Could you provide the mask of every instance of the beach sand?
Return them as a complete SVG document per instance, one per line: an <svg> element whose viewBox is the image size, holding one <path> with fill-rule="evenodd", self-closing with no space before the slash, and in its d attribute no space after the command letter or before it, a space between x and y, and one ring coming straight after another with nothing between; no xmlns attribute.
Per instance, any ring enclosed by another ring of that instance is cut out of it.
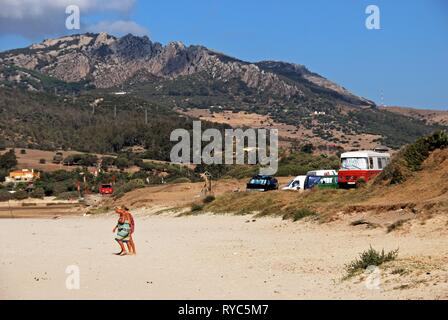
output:
<svg viewBox="0 0 448 320"><path fill-rule="evenodd" d="M117 216L109 214L100 216L68 217L57 219L2 219L0 262L0 299L7 299L385 299L448 299L448 293L448 239L444 229L427 232L430 223L416 227L410 232L385 233L384 229L368 229L350 226L344 222L324 224L303 221L294 223L276 218L254 218L247 216L206 215L179 217L166 215L152 216L136 216L136 230L135 239L138 255L120 257L112 254L119 251L112 232ZM342 282L344 266L371 245L377 249L391 250L399 248L399 258L394 267L379 268L379 286L371 287L360 276ZM79 266L80 275L80 290L66 289L66 268L71 265Z"/></svg>

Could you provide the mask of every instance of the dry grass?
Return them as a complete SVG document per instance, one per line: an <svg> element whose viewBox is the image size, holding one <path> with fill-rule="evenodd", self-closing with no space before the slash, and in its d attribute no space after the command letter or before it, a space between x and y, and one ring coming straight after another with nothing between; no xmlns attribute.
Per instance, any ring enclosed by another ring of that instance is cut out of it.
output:
<svg viewBox="0 0 448 320"><path fill-rule="evenodd" d="M273 216L293 217L299 209L306 209L316 211L323 221L330 219L332 215L350 206L355 201L361 201L366 195L367 190L355 190L351 191L334 189L336 190L314 190L301 193L280 191L262 192L248 192L228 193L216 198L213 203L206 205L205 211L220 213L249 214L255 214L258 216L264 216L268 215Z"/></svg>
<svg viewBox="0 0 448 320"><path fill-rule="evenodd" d="M339 214L355 214L363 212L369 212L376 214L387 212L404 212L421 217L431 217L430 213L442 213L448 211L448 185L446 181L448 174L448 149L434 151L422 165L422 170L415 172L411 178L398 185L386 186L370 182L364 188L348 190L331 189L300 192L273 191L269 192L243 192L225 193L217 197L212 203L205 205L204 211L218 213L249 214L293 217L297 210L308 209L317 212L321 222L332 221L338 218ZM399 221L389 225L388 233L401 227L405 221Z"/></svg>

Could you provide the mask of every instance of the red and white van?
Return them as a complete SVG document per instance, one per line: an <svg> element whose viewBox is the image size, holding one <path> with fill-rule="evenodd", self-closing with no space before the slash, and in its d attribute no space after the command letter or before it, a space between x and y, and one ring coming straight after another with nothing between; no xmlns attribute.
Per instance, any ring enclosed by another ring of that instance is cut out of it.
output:
<svg viewBox="0 0 448 320"><path fill-rule="evenodd" d="M361 151L356 151L343 153L341 156L341 167L338 173L338 183L341 188L352 186L355 186L357 181L361 179L367 182L381 172L387 165L390 161L390 154L386 152L380 152L368 150Z"/></svg>

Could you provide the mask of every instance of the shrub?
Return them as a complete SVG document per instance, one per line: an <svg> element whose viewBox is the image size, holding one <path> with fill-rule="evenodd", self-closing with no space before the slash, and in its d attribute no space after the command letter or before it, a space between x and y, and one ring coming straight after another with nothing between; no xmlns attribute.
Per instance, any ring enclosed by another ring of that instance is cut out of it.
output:
<svg viewBox="0 0 448 320"><path fill-rule="evenodd" d="M2 138L0 138L0 150L6 150L6 141Z"/></svg>
<svg viewBox="0 0 448 320"><path fill-rule="evenodd" d="M45 192L43 188L36 188L31 192L30 196L33 198L37 198L40 199L44 198L45 194Z"/></svg>
<svg viewBox="0 0 448 320"><path fill-rule="evenodd" d="M77 191L72 191L68 192L64 192L57 195L56 198L58 200L70 200L75 199L79 197L79 195Z"/></svg>
<svg viewBox="0 0 448 320"><path fill-rule="evenodd" d="M130 163L128 159L127 158L123 156L120 156L116 158L114 164L115 162L116 167L121 170L128 168L130 165Z"/></svg>
<svg viewBox="0 0 448 320"><path fill-rule="evenodd" d="M314 150L314 148L313 144L309 143L306 144L301 147L301 152L305 153L312 154Z"/></svg>
<svg viewBox="0 0 448 320"><path fill-rule="evenodd" d="M59 182L55 182L52 187L53 193L53 195L57 196L57 195L70 191L69 189L68 191L69 186L69 182L67 181L61 181Z"/></svg>
<svg viewBox="0 0 448 320"><path fill-rule="evenodd" d="M291 211L288 210L289 212L283 216L283 219L292 219L294 222L302 219L306 217L316 216L319 214L315 211L307 208L301 208L294 210L294 209Z"/></svg>
<svg viewBox="0 0 448 320"><path fill-rule="evenodd" d="M195 203L191 205L191 212L197 212L202 210L204 206L201 204L200 204Z"/></svg>
<svg viewBox="0 0 448 320"><path fill-rule="evenodd" d="M366 186L366 182L365 179L361 178L359 178L358 180L357 178L356 184L356 188L362 188Z"/></svg>
<svg viewBox="0 0 448 320"><path fill-rule="evenodd" d="M213 202L215 200L215 196L211 195L207 195L203 200L204 205L205 204Z"/></svg>
<svg viewBox="0 0 448 320"><path fill-rule="evenodd" d="M7 152L0 156L0 168L7 170L9 170L13 168L17 165L17 159L15 155L15 153L13 149L11 149L11 150Z"/></svg>
<svg viewBox="0 0 448 320"><path fill-rule="evenodd" d="M293 213L293 217L292 217L294 222L302 219L306 217L315 216L318 214L314 211L306 208L300 208L300 209Z"/></svg>
<svg viewBox="0 0 448 320"><path fill-rule="evenodd" d="M45 164L46 163L46 159L43 159L43 158L39 160L40 165L41 164Z"/></svg>
<svg viewBox="0 0 448 320"><path fill-rule="evenodd" d="M23 154L21 155L26 154L26 150L25 149L22 149L20 150L20 154Z"/></svg>
<svg viewBox="0 0 448 320"><path fill-rule="evenodd" d="M398 255L398 249L390 251L386 254L383 249L381 252L377 251L371 247L369 249L361 253L359 258L354 260L345 266L346 271L347 273L347 277L350 277L365 269L370 266L378 266L386 262L392 261L396 259Z"/></svg>
<svg viewBox="0 0 448 320"><path fill-rule="evenodd" d="M389 233L393 231L398 229L406 223L409 219L401 219L391 224L387 227L387 233Z"/></svg>
<svg viewBox="0 0 448 320"><path fill-rule="evenodd" d="M172 183L190 183L191 181L190 179L185 177L180 177L182 178L177 178L169 182Z"/></svg>
<svg viewBox="0 0 448 320"><path fill-rule="evenodd" d="M8 201L12 198L12 194L6 190L2 189L1 191L0 189L0 202L7 201Z"/></svg>
<svg viewBox="0 0 448 320"><path fill-rule="evenodd" d="M28 198L29 196L28 192L21 190L19 190L12 194L14 199L17 200L23 200Z"/></svg>

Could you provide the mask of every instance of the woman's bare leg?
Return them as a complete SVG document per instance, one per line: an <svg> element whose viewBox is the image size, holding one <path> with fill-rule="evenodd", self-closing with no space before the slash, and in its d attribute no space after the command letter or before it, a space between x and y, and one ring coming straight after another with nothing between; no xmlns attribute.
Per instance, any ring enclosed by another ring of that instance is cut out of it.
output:
<svg viewBox="0 0 448 320"><path fill-rule="evenodd" d="M116 240L120 246L121 251L115 255L122 255L126 253L126 250L122 241L118 240Z"/></svg>
<svg viewBox="0 0 448 320"><path fill-rule="evenodd" d="M126 243L128 250L129 254L133 254L132 246L130 242L131 241L127 241Z"/></svg>
<svg viewBox="0 0 448 320"><path fill-rule="evenodd" d="M134 256L136 253L135 244L132 237L131 235L129 242L130 247L131 246L132 250L133 251L129 250Z"/></svg>

